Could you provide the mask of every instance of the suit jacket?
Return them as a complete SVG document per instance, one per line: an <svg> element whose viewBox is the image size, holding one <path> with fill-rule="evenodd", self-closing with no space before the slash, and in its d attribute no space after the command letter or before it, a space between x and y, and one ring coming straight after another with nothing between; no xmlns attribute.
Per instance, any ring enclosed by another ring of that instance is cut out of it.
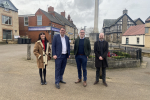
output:
<svg viewBox="0 0 150 100"><path fill-rule="evenodd" d="M84 38L84 52L86 56L89 56L91 52L91 48L90 41L88 39ZM78 38L75 40L74 51L74 55L77 55L78 51L79 43L80 38Z"/></svg>
<svg viewBox="0 0 150 100"><path fill-rule="evenodd" d="M56 55L58 57L56 58L60 58L62 54L62 44L60 34L55 34L57 35L54 35L52 43L52 56ZM70 48L69 37L65 35L66 44L67 50L67 56L69 59L70 52Z"/></svg>
<svg viewBox="0 0 150 100"><path fill-rule="evenodd" d="M101 54L101 50L100 47L101 49L99 41L96 41L94 45L95 61L95 67L104 67L108 67L107 59L108 47L108 42L107 41L103 41L103 49L102 47L103 51L103 55L102 56L103 60L99 60L100 54ZM102 65L103 62L103 66Z"/></svg>

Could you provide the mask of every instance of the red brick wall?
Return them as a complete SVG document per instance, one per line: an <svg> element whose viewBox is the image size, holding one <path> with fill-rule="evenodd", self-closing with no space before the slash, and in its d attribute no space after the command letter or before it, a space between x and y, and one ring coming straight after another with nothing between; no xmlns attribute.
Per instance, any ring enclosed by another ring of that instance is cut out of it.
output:
<svg viewBox="0 0 150 100"><path fill-rule="evenodd" d="M19 32L20 36L25 36L26 32L28 32L28 26L24 26L24 17L19 17Z"/></svg>
<svg viewBox="0 0 150 100"><path fill-rule="evenodd" d="M31 38L31 42L34 43L38 40L39 36L40 33L43 32L45 33L47 39L51 44L51 35L49 35L49 33L45 31L30 31L26 34L28 34L29 38Z"/></svg>
<svg viewBox="0 0 150 100"><path fill-rule="evenodd" d="M40 32L44 32L46 34L46 38L50 41L48 42L51 42L51 35L47 34L49 33L45 31L28 31L28 26L24 26L24 17L19 17L19 30L20 36L23 36L28 35L28 37L32 39L31 42L33 43L37 41L38 39L39 34ZM28 20L29 18L29 26L37 26L37 15L42 15L42 26L50 26L51 25L51 21L44 15L40 9L35 13L35 16L29 16ZM60 28L62 27L62 25L52 22L53 27Z"/></svg>

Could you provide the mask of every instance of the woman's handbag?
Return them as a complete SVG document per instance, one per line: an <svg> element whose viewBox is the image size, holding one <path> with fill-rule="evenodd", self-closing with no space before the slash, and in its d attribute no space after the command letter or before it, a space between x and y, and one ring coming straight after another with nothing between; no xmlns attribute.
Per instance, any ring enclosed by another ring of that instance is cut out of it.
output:
<svg viewBox="0 0 150 100"><path fill-rule="evenodd" d="M51 60L51 58L49 54L48 56L48 60Z"/></svg>

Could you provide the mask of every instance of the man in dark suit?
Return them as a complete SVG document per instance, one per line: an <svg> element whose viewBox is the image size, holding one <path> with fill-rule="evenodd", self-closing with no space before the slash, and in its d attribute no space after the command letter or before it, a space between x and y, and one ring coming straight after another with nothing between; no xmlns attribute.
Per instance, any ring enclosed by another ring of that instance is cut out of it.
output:
<svg viewBox="0 0 150 100"><path fill-rule="evenodd" d="M60 87L59 83L63 83L65 84L67 83L63 81L63 76L65 69L67 61L67 58L70 58L70 48L69 37L65 35L66 32L64 27L63 26L60 30L60 34L58 34L54 35L54 37L52 43L52 55L55 60L55 84L56 88L60 89Z"/></svg>
<svg viewBox="0 0 150 100"><path fill-rule="evenodd" d="M106 67L108 67L107 59L108 47L108 42L104 40L104 33L100 33L99 36L99 41L96 41L94 45L95 60L96 74L96 80L94 84L94 85L98 83L99 82L100 70L101 68L102 70L102 77L103 83L107 88L106 77Z"/></svg>
<svg viewBox="0 0 150 100"><path fill-rule="evenodd" d="M87 79L87 72L86 68L87 64L87 59L90 54L91 50L90 41L88 39L84 38L85 36L85 32L82 28L80 31L80 37L75 40L74 51L74 53L77 65L78 73L78 81L74 83L76 83L76 84L81 82L82 75L81 66L82 66L83 71L83 75L84 79L83 86L86 87L87 85L86 81Z"/></svg>

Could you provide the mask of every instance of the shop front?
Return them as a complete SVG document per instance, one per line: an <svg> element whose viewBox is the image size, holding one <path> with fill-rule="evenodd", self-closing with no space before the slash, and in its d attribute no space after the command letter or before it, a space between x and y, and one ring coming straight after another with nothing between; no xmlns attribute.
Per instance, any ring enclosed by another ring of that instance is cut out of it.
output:
<svg viewBox="0 0 150 100"><path fill-rule="evenodd" d="M52 43L53 37L55 34L59 34L60 29L55 27L47 26L36 26L32 27L28 27L28 35L30 39L31 37L31 42L34 43L38 40L39 33L44 32L46 36L46 37L50 43Z"/></svg>

